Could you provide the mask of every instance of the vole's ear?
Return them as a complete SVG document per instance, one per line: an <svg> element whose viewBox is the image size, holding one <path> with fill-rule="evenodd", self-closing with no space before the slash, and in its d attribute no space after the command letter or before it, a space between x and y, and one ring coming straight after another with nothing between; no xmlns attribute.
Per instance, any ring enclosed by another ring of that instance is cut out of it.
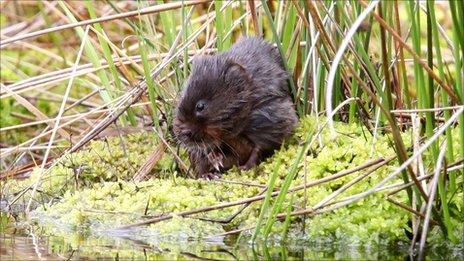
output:
<svg viewBox="0 0 464 261"><path fill-rule="evenodd" d="M237 63L230 60L226 62L225 69L223 74L224 78L224 80L228 85L238 89L242 91L246 84L250 81L250 77L248 73L244 67Z"/></svg>

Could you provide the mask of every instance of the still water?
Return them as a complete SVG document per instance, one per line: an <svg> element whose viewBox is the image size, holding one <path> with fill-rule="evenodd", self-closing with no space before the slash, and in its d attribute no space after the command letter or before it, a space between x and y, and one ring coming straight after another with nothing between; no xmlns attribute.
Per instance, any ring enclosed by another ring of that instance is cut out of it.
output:
<svg viewBox="0 0 464 261"><path fill-rule="evenodd" d="M161 241L150 238L144 238L140 236L143 232L132 231L110 235L92 236L70 232L65 232L60 236L53 235L46 229L23 222L14 222L3 213L2 224L0 224L0 260L91 260L95 259L112 260L319 260L323 259L354 260L378 259L397 260L410 260L407 243L398 243L394 245L369 247L352 245L340 245L335 243L320 245L313 245L289 239L287 243L265 244L260 244L253 246L244 240L233 236L211 240L173 239L166 238ZM463 260L462 247L447 248L440 246L429 250L427 254L428 259L447 260Z"/></svg>

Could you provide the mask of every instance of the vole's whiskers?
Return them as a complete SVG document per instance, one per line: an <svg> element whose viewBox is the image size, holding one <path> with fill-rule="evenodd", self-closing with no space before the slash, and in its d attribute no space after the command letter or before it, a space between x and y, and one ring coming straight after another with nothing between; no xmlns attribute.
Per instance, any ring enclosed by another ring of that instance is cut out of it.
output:
<svg viewBox="0 0 464 261"><path fill-rule="evenodd" d="M225 159L226 156L222 149L221 150L221 146L219 144L215 144L215 145L218 150L222 155Z"/></svg>
<svg viewBox="0 0 464 261"><path fill-rule="evenodd" d="M222 139L218 139L229 148L234 155L238 157L240 156L233 146L232 146L224 140Z"/></svg>

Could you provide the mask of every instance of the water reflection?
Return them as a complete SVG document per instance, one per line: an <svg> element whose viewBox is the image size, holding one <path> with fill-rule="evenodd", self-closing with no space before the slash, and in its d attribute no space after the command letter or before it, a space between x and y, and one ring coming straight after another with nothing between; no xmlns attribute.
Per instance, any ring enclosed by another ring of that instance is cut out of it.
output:
<svg viewBox="0 0 464 261"><path fill-rule="evenodd" d="M45 260L52 259L57 260L97 258L148 260L158 259L171 260L183 259L190 260L277 260L335 259L379 258L369 253L360 253L354 254L348 250L339 252L308 248L307 246L271 245L262 244L252 247L245 242L233 245L219 243L192 241L182 242L178 245L174 242L169 242L155 246L149 244L143 241L137 240L110 238L78 238L74 241L60 237L44 235L39 236L35 233L17 229L14 234L2 234L0 241L0 260ZM390 255L390 258L401 258L401 255Z"/></svg>
<svg viewBox="0 0 464 261"><path fill-rule="evenodd" d="M410 259L407 252L408 244L401 244L386 246L355 246L339 245L335 243L327 245L312 245L301 241L289 239L287 243L282 244L278 243L258 244L253 247L243 239L235 237L229 237L223 240L208 241L169 239L161 241L155 241L151 238L135 237L123 234L107 236L88 236L84 234L69 233L64 236L54 236L42 228L28 224L6 222L3 215L0 230L0 260L85 260L98 258L102 259L125 260L257 260L310 260L333 259L353 260L380 259ZM453 250L445 249L436 249L428 252L428 259L451 259L462 260L462 252L460 256L457 251L462 251L462 248Z"/></svg>

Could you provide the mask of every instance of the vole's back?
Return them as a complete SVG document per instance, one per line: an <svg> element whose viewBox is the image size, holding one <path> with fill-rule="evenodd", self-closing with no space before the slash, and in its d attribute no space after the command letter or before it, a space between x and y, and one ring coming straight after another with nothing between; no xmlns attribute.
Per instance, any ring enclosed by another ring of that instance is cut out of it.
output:
<svg viewBox="0 0 464 261"><path fill-rule="evenodd" d="M294 110L288 84L288 73L284 70L282 59L276 47L260 38L245 38L235 44L226 52L221 54L227 58L234 60L244 67L250 76L253 82L253 108L251 112L247 126L242 134L252 141L255 145L259 147L263 156L270 153L279 147L285 137L291 133L297 122L297 117Z"/></svg>

